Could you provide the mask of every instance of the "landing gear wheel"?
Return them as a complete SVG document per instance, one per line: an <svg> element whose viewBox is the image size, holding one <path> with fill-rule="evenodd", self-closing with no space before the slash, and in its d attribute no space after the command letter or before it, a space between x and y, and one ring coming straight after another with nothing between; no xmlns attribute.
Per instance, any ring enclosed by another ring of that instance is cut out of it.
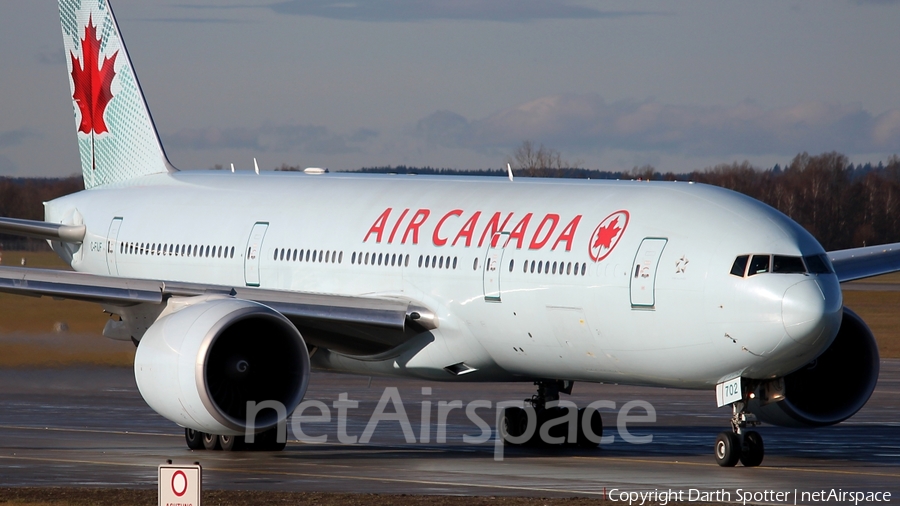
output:
<svg viewBox="0 0 900 506"><path fill-rule="evenodd" d="M226 451L239 451L243 450L244 446L244 440L243 436L219 435L218 440L221 450Z"/></svg>
<svg viewBox="0 0 900 506"><path fill-rule="evenodd" d="M753 467L761 465L764 455L764 449L763 440L760 434L755 431L749 431L744 434L742 452L741 450L740 461L744 467Z"/></svg>
<svg viewBox="0 0 900 506"><path fill-rule="evenodd" d="M519 438L524 434L527 427L527 414L523 408L519 407L510 407L505 409L502 421L501 433L503 437L504 444L513 446L522 444L523 443L510 441L509 437L514 438Z"/></svg>
<svg viewBox="0 0 900 506"><path fill-rule="evenodd" d="M276 426L255 435L253 444L245 443L251 451L282 451L286 446L286 440L278 443L278 427Z"/></svg>
<svg viewBox="0 0 900 506"><path fill-rule="evenodd" d="M582 408L578 410L577 429L577 446L583 448L597 448L603 433L603 423L600 413L594 409ZM587 427L584 425L585 417L585 413L589 410L589 423ZM589 428L592 435L590 439L587 434L586 428Z"/></svg>
<svg viewBox="0 0 900 506"><path fill-rule="evenodd" d="M217 435L210 434L206 433L201 433L202 442L204 449L211 451L220 449L219 444L219 439Z"/></svg>
<svg viewBox="0 0 900 506"><path fill-rule="evenodd" d="M194 450L201 450L205 449L203 444L202 433L193 429L185 428L185 437L186 443L189 449Z"/></svg>
<svg viewBox="0 0 900 506"><path fill-rule="evenodd" d="M724 467L732 467L736 465L741 456L741 448L740 439L738 435L731 432L722 432L718 434L715 445L715 457L718 465Z"/></svg>

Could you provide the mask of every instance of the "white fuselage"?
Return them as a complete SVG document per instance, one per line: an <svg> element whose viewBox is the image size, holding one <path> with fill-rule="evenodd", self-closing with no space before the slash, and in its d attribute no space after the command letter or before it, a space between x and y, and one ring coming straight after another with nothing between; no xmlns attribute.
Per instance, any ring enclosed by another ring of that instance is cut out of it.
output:
<svg viewBox="0 0 900 506"><path fill-rule="evenodd" d="M406 297L431 309L438 317L439 327L414 339L397 352L381 357L351 357L319 349L312 360L319 367L360 373L410 375L439 380L527 380L543 378L695 388L707 388L729 377L769 378L786 374L809 362L831 343L840 321L841 295L835 274L763 274L744 278L729 274L737 256L751 254L802 256L824 253L819 243L793 221L762 203L724 189L681 182L656 182L434 177L198 171L153 175L85 191L46 203L47 222L86 224L88 233L78 249L55 246L78 271L117 276L337 294ZM456 377L443 368L462 363L475 371ZM797 324L789 334L784 323Z"/></svg>

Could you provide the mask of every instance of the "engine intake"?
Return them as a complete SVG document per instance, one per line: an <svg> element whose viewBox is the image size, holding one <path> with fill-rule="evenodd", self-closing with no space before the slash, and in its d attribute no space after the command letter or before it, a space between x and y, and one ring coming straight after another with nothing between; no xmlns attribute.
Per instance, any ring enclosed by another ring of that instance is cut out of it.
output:
<svg viewBox="0 0 900 506"><path fill-rule="evenodd" d="M277 311L258 303L232 298L204 298L184 303L184 307L162 317L149 328L141 340L136 353L134 366L137 385L146 402L158 413L182 426L213 434L243 435L247 427L259 431L275 426L294 410L305 394L309 380L310 366L306 344L293 324ZM253 420L247 420L249 401L259 404L270 400L284 407L283 413L273 409L260 409Z"/></svg>
<svg viewBox="0 0 900 506"><path fill-rule="evenodd" d="M761 386L756 398L748 403L748 409L762 421L776 425L794 427L816 427L836 424L854 415L868 400L876 385L879 372L879 356L876 341L871 331L861 318L844 306L841 326L833 342L819 357L800 369L784 377L784 397L781 401L765 404L760 399L766 399L765 384Z"/></svg>

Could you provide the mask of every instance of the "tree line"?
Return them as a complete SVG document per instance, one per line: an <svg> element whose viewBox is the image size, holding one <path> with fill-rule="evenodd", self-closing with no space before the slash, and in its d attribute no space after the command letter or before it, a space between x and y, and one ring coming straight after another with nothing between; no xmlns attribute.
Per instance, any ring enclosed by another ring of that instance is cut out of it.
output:
<svg viewBox="0 0 900 506"><path fill-rule="evenodd" d="M895 242L900 242L900 156L892 156L886 163L857 165L850 164L846 156L835 152L812 155L800 153L786 166L761 169L744 162L718 165L711 168L685 173L660 172L651 166L636 167L629 171L610 172L573 167L554 151L528 144L525 157L512 157L508 160L516 177L561 177L581 179L625 179L691 181L720 186L743 193L768 204L788 215L814 235L827 250L832 250ZM61 179L0 178L0 216L39 220L43 219L43 202L84 189L80 176ZM358 172L375 173L455 175L507 177L507 169L469 170L401 166L364 167ZM0 235L0 249L46 249L46 242ZM288 165L282 165L278 170L292 170Z"/></svg>

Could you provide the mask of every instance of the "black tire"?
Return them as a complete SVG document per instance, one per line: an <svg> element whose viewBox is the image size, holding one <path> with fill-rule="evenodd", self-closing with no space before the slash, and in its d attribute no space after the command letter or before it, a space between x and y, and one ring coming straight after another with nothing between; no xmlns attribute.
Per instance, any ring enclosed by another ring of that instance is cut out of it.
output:
<svg viewBox="0 0 900 506"><path fill-rule="evenodd" d="M245 445L252 451L282 451L286 446L286 441L280 442L277 441L278 431L278 427L276 426L260 433L255 434L254 443L250 444L245 442Z"/></svg>
<svg viewBox="0 0 900 506"><path fill-rule="evenodd" d="M562 438L563 440L562 445L569 443L569 422L559 423L550 428L549 435L554 438ZM577 408L562 407L558 406L554 408L550 408L552 412L548 421L556 422L561 418L569 417L569 410L571 409L575 410L575 416L577 417ZM577 440L577 419L576 420L576 442Z"/></svg>
<svg viewBox="0 0 900 506"><path fill-rule="evenodd" d="M736 465L741 456L741 449L740 438L735 434L731 432L722 432L717 435L714 451L717 464L723 467L732 467Z"/></svg>
<svg viewBox="0 0 900 506"><path fill-rule="evenodd" d="M194 450L205 450L202 437L202 433L193 429L185 428L185 437L186 443L189 449Z"/></svg>
<svg viewBox="0 0 900 506"><path fill-rule="evenodd" d="M742 451L741 452L740 461L744 467L752 467L759 466L763 460L764 454L764 449L763 440L760 434L755 431L749 431L744 434Z"/></svg>
<svg viewBox="0 0 900 506"><path fill-rule="evenodd" d="M518 438L523 435L527 427L527 415L524 409L520 407L509 407L504 410L502 421L501 433L503 437L504 444L514 446L522 443L515 443L507 439L507 435L514 438Z"/></svg>
<svg viewBox="0 0 900 506"><path fill-rule="evenodd" d="M603 424L601 414L595 409L590 408L589 422L591 431L594 435L597 442L591 441L586 435L584 428L584 415L588 408L582 408L578 410L578 421L577 446L584 448L597 448L599 445L599 440L603 434Z"/></svg>
<svg viewBox="0 0 900 506"><path fill-rule="evenodd" d="M216 435L205 433L201 433L202 443L205 449L211 451L220 449L218 436Z"/></svg>
<svg viewBox="0 0 900 506"><path fill-rule="evenodd" d="M219 445L222 451L242 451L244 448L244 436L218 435Z"/></svg>

